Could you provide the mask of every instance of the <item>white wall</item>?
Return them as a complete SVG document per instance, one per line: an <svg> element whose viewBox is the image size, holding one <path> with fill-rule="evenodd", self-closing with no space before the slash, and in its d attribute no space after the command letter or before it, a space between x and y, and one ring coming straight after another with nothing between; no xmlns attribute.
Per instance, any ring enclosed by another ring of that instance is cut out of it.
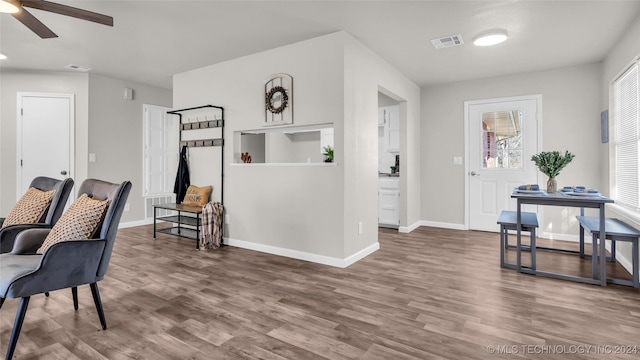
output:
<svg viewBox="0 0 640 360"><path fill-rule="evenodd" d="M240 139L241 145L240 153L248 153L251 158L253 163L265 163L265 138L268 134L243 134ZM241 160L236 160L239 162Z"/></svg>
<svg viewBox="0 0 640 360"><path fill-rule="evenodd" d="M344 259L342 190L343 186L343 166L281 166L232 164L235 155L227 150L224 161L225 171L224 205L231 222L224 232L233 244L271 249L281 249L335 259ZM223 106L225 110L225 149L235 149L233 133L242 130L262 128L264 119L264 83L272 74L285 72L293 77L293 116L295 126L334 122L337 134L341 132L343 117L343 46L340 36L333 35L294 44L183 73L174 76L174 107L181 108L209 104ZM190 171L201 185L212 184L219 175L216 161L190 159ZM342 163L342 146L336 143L336 161Z"/></svg>
<svg viewBox="0 0 640 360"><path fill-rule="evenodd" d="M419 88L346 33L339 32L180 74L174 75L174 104L177 109L209 103L225 107L225 133L226 149L238 149L233 143L238 138L231 135L236 131L262 128L264 116L263 84L271 74L285 72L293 77L294 99L294 126L333 123L334 127L335 162L327 165L307 166L303 164L288 166L231 164L238 154L225 153L225 209L231 219L225 233L231 244L340 266L377 248L377 88L383 84L411 102L408 129L419 126ZM200 174L202 181L212 182L217 175L212 165L201 161L191 161L191 172ZM419 211L412 208L409 215L418 220ZM417 147L417 141L411 139L404 143ZM364 225L362 234L357 234L360 220ZM419 179L409 183L416 183L415 192L419 195ZM417 165L413 171L418 174Z"/></svg>
<svg viewBox="0 0 640 360"><path fill-rule="evenodd" d="M601 110L609 109L610 93L610 86L612 81L632 62L635 57L640 56L640 15L627 30L612 49L603 62L602 83L601 87L602 93L601 105ZM609 185L609 173L608 169L609 157L609 149L607 146L602 154L602 160L605 165L606 171L602 171L603 181Z"/></svg>
<svg viewBox="0 0 640 360"><path fill-rule="evenodd" d="M118 183L127 180L132 181L132 189L127 202L130 204L130 211L124 212L121 222L142 221L145 217L144 201L142 196L143 190L143 159L142 155L143 127L143 104L171 107L173 91L152 86L145 85L98 75L91 74L89 78L89 114L88 153L95 153L97 162L88 163L88 177ZM124 88L133 88L133 100L123 100Z"/></svg>
<svg viewBox="0 0 640 360"><path fill-rule="evenodd" d="M534 94L542 94L542 151L568 150L577 156L572 163L565 168L557 179L559 186L582 184L608 194L608 190L601 181L602 161L600 154L607 146L600 142L600 129L601 67L599 63L547 71L441 85L423 89L422 96L422 180L422 220L459 227L464 224L465 174L463 165L453 165L453 156L465 156L463 101ZM573 210L567 210L545 206L540 230L556 234L574 234L576 228ZM545 183L547 179L542 174L538 181Z"/></svg>
<svg viewBox="0 0 640 360"><path fill-rule="evenodd" d="M323 162L323 157L320 151L320 131L315 131L311 132L303 132L292 134L288 134L280 132L272 132L265 134L266 158L268 163L319 163Z"/></svg>
<svg viewBox="0 0 640 360"><path fill-rule="evenodd" d="M345 127L344 132L345 158L345 238L356 240L352 244L364 244L367 239L378 234L378 204L377 200L378 184L378 112L379 91L400 103L401 154L400 191L400 231L410 231L420 220L420 96L419 87L350 35L345 34ZM363 222L363 234L358 236L358 222Z"/></svg>
<svg viewBox="0 0 640 360"><path fill-rule="evenodd" d="M601 86L602 95L601 106L602 110L613 107L609 102L611 94L610 89L611 82L632 62L634 58L640 56L640 15L615 45L603 62L603 68ZM624 211L614 205L607 208L607 215L611 217L617 217L627 222L637 228L640 228L640 214L635 214ZM617 249L618 254L617 259L629 270L631 270L632 249L630 243L618 242ZM602 182L609 186L610 161L609 157L612 153L609 142L609 147L605 147L601 155L602 166L601 170ZM610 111L610 134L613 129L612 125L615 121Z"/></svg>
<svg viewBox="0 0 640 360"><path fill-rule="evenodd" d="M71 174L77 184L87 178L88 171L87 164L87 139L89 118L88 113L88 100L89 96L88 83L88 75L79 73L22 71L2 69L0 73L0 164L0 216L6 215L16 202L16 197L23 194L16 194L16 156L17 92L63 93L75 95L75 174Z"/></svg>
<svg viewBox="0 0 640 360"><path fill-rule="evenodd" d="M0 119L0 172L0 216L6 214L16 201L16 92L29 92L67 93L75 95L75 172L72 176L75 182L74 192L86 178L96 178L116 182L131 180L134 186L128 200L132 210L123 214L122 222L139 221L144 219L143 199L141 194L142 176L142 104L146 103L164 106L171 106L171 90L163 89L92 74L64 72L29 72L3 69L0 75L1 102ZM135 89L133 101L123 101L123 91L125 87ZM97 153L97 163L88 163L88 152Z"/></svg>

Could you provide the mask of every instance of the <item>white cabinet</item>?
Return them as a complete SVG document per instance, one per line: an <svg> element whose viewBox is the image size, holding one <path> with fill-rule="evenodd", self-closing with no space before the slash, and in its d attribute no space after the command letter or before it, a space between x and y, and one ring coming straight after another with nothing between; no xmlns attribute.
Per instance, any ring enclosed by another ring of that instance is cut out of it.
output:
<svg viewBox="0 0 640 360"><path fill-rule="evenodd" d="M399 106L390 106L385 109L387 113L386 125L387 129L387 152L398 153L400 150L400 125Z"/></svg>
<svg viewBox="0 0 640 360"><path fill-rule="evenodd" d="M379 226L389 226L397 228L400 223L400 200L399 177L379 177Z"/></svg>
<svg viewBox="0 0 640 360"><path fill-rule="evenodd" d="M378 111L378 126L384 126L386 122L387 112L386 108L379 108Z"/></svg>
<svg viewBox="0 0 640 360"><path fill-rule="evenodd" d="M384 151L391 153L399 153L400 149L400 122L399 105L394 105L392 106L382 107L378 109L378 126L384 128Z"/></svg>

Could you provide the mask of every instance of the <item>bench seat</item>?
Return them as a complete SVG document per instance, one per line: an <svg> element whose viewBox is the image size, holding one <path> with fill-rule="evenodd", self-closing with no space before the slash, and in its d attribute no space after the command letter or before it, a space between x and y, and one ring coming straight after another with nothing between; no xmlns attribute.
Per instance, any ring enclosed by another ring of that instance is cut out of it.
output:
<svg viewBox="0 0 640 360"><path fill-rule="evenodd" d="M616 241L632 242L632 273L633 279L632 281L614 278L609 279L612 283L632 286L636 288L640 288L640 274L639 265L638 242L640 235L640 231L618 219L614 218L605 218L605 225L606 240L611 240L611 258L615 261L615 245ZM598 239L600 239L600 223L598 217L580 216L575 216L581 227L580 231L581 255L585 252L583 248L584 240L584 229L588 230L592 235L593 244L596 244Z"/></svg>
<svg viewBox="0 0 640 360"><path fill-rule="evenodd" d="M503 267L517 269L517 264L509 263L505 263L505 248L509 247L508 240L508 230L517 230L517 212L515 211L504 210L500 214L497 222L500 226L500 266ZM521 232L530 232L530 244L531 248L535 248L536 230L539 226L536 213L528 212L521 212ZM532 269L535 269L535 250L532 254Z"/></svg>

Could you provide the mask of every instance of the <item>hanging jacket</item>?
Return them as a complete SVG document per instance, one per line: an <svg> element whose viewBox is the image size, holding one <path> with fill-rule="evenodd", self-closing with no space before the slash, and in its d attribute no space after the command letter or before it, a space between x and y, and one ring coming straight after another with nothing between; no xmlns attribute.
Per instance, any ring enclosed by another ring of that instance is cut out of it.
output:
<svg viewBox="0 0 640 360"><path fill-rule="evenodd" d="M187 189L190 184L190 179L188 166L187 159L187 147L183 145L181 152L178 167L176 178L174 186L174 192L176 195L176 203L178 204L182 203L186 193Z"/></svg>

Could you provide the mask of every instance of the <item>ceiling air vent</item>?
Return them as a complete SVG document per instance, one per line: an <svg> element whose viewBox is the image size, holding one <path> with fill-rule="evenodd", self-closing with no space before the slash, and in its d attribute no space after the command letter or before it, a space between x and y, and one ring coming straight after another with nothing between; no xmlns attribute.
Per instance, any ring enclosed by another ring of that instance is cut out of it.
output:
<svg viewBox="0 0 640 360"><path fill-rule="evenodd" d="M85 66L73 64L68 64L70 65L65 66L65 68L76 71L83 72L87 72L91 70L91 68Z"/></svg>
<svg viewBox="0 0 640 360"><path fill-rule="evenodd" d="M438 49L457 46L464 44L464 42L461 36L462 35L453 35L449 36L436 39L432 39L431 42L436 49Z"/></svg>

